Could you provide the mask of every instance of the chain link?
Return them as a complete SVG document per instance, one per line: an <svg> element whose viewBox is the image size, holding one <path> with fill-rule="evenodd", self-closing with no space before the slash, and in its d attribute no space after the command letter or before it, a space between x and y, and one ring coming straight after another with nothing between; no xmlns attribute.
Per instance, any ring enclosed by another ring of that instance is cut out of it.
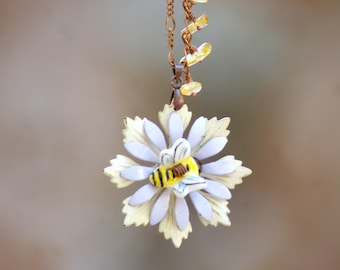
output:
<svg viewBox="0 0 340 270"><path fill-rule="evenodd" d="M175 61L173 52L174 44L174 34L176 26L176 22L174 16L174 0L168 0L167 3L167 14L165 23L167 32L167 41L169 50L168 57L168 61L172 69L176 68L175 67Z"/></svg>
<svg viewBox="0 0 340 270"><path fill-rule="evenodd" d="M191 10L194 4L195 3L191 0L183 0L182 5L184 10L185 16L185 28L181 35L184 45L184 53L185 57L189 54L193 54L196 50L195 46L191 45L192 38L192 34L188 29L189 24L196 21L196 17L195 16L192 12ZM188 82L192 81L192 78L190 72L189 65L188 67L186 60L184 63L184 67L183 71L186 75L186 81Z"/></svg>
<svg viewBox="0 0 340 270"><path fill-rule="evenodd" d="M175 0L167 0L167 14L165 22L167 33L167 41L169 50L168 57L168 62L173 70L175 66L175 59L173 51L174 45L174 34L176 27L176 21L174 16ZM193 0L183 0L182 5L184 10L185 16L185 24L187 29L190 22L195 22L196 18L194 14L193 14L191 10L194 4ZM184 50L185 56L190 53L194 53L197 49L191 45L192 35L188 30L184 30L182 36L182 38L185 48Z"/></svg>

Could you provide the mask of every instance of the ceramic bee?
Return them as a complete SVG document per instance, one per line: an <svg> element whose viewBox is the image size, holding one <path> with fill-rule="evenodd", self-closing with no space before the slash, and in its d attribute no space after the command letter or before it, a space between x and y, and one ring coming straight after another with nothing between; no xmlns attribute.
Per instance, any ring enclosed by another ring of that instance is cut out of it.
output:
<svg viewBox="0 0 340 270"><path fill-rule="evenodd" d="M203 178L199 176L200 170L199 162L190 156L191 147L188 141L184 139L180 139L175 142L171 148L161 151L160 155L161 165L155 169L153 173L148 177L152 185L162 188L166 188L171 187L176 195L179 197L183 197L193 190L198 190L203 188L206 186L206 182Z"/></svg>

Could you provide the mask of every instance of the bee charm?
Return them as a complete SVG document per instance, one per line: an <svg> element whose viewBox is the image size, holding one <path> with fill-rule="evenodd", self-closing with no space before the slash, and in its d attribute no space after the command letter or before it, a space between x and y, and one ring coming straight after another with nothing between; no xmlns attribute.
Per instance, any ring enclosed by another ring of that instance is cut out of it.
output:
<svg viewBox="0 0 340 270"><path fill-rule="evenodd" d="M197 164L195 160L191 157L187 157L177 162L176 164L165 167L160 166L150 175L149 179L152 184L158 187L161 187L166 188L175 184L185 177L187 173L193 173L198 175L199 171L198 165Z"/></svg>
<svg viewBox="0 0 340 270"><path fill-rule="evenodd" d="M198 162L192 157L190 157L190 151L191 147L187 140L183 139L178 139L173 145L170 149L163 150L160 154L161 165L155 169L153 173L149 176L149 180L151 184L157 187L164 188L172 187L175 194L179 197L183 197L187 195L190 191L201 189L206 186L206 182L203 178L199 176L200 170L200 166Z"/></svg>

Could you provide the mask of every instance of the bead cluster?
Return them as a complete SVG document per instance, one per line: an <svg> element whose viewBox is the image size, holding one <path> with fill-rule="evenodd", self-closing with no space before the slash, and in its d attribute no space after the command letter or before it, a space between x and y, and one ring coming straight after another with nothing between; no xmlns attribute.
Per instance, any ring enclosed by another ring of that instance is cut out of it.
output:
<svg viewBox="0 0 340 270"><path fill-rule="evenodd" d="M167 22L169 49L170 49L169 56L169 62L174 71L174 81L176 86L173 89L175 93L173 97L175 106L175 109L180 109L184 103L182 95L187 96L195 96L202 88L202 84L193 80L190 73L190 67L195 64L200 62L211 53L212 48L211 44L206 42L202 44L197 48L191 44L192 36L193 34L208 25L208 17L205 13L198 18L197 19L191 10L192 6L197 3L206 3L208 0L184 0L183 5L185 16L186 27L181 30L181 36L185 47L184 52L185 55L181 58L178 65L174 65L174 59L172 51L173 45L173 31L175 27L175 20L173 14L173 0L170 6L168 2L168 15ZM169 27L170 17L171 19L172 25ZM182 79L182 70L185 75ZM176 101L176 97L180 102ZM179 68L181 72L178 72Z"/></svg>

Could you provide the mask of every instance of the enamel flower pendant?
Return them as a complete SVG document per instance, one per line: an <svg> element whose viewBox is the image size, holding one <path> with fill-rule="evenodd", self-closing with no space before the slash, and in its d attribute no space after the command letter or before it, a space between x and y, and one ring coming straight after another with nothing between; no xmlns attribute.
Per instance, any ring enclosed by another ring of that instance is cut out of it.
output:
<svg viewBox="0 0 340 270"><path fill-rule="evenodd" d="M167 16L165 21L167 32L169 53L168 60L173 72L171 80L172 92L170 105L165 105L163 111L159 112L158 118L161 128L151 121L145 118L125 119L124 140L124 147L137 161L123 155L117 155L115 159L111 160L111 166L105 168L104 172L118 188L126 187L136 182L141 182L140 186L132 195L123 201L124 225L159 225L159 230L166 239L171 239L175 247L180 248L183 239L187 239L192 229L188 204L189 199L196 211L200 220L205 226L210 225L216 226L220 224L230 226L228 202L231 197L230 189L243 182L242 178L251 174L251 170L242 166L242 162L229 155L223 157L217 160L208 162L225 148L227 142L229 118L225 118L218 120L216 118L208 119L202 116L191 122L192 114L184 103L184 96L195 96L202 88L201 83L193 81L190 72L190 66L199 63L211 53L211 43L204 43L197 48L191 44L193 34L208 25L208 18L205 14L196 19L190 8L197 3L204 3L208 0L183 0L186 27L181 31L181 35L185 49L179 64L175 64L173 51L174 43L175 20L174 13L174 0L167 0Z"/></svg>
<svg viewBox="0 0 340 270"><path fill-rule="evenodd" d="M156 124L145 118L126 119L124 132L124 145L126 149L137 161L133 160L126 156L119 155L111 161L111 166L105 168L105 173L117 187L122 188L136 182L143 182L142 186L131 196L124 200L123 212L125 215L124 226L137 225L154 225L159 224L159 231L163 233L166 239L171 239L175 247L180 247L182 240L187 238L192 229L189 217L189 209L187 201L191 201L198 214L200 220L205 226L210 225L217 226L219 223L226 226L230 226L228 202L231 197L230 189L241 183L243 177L251 174L251 170L242 166L240 161L229 155L212 162L204 163L206 159L214 156L224 149L227 142L229 118L220 119L200 117L193 122L185 139L184 134L190 123L192 114L185 105L177 112L172 105L165 105L163 111L159 112L159 121L163 131Z"/></svg>

